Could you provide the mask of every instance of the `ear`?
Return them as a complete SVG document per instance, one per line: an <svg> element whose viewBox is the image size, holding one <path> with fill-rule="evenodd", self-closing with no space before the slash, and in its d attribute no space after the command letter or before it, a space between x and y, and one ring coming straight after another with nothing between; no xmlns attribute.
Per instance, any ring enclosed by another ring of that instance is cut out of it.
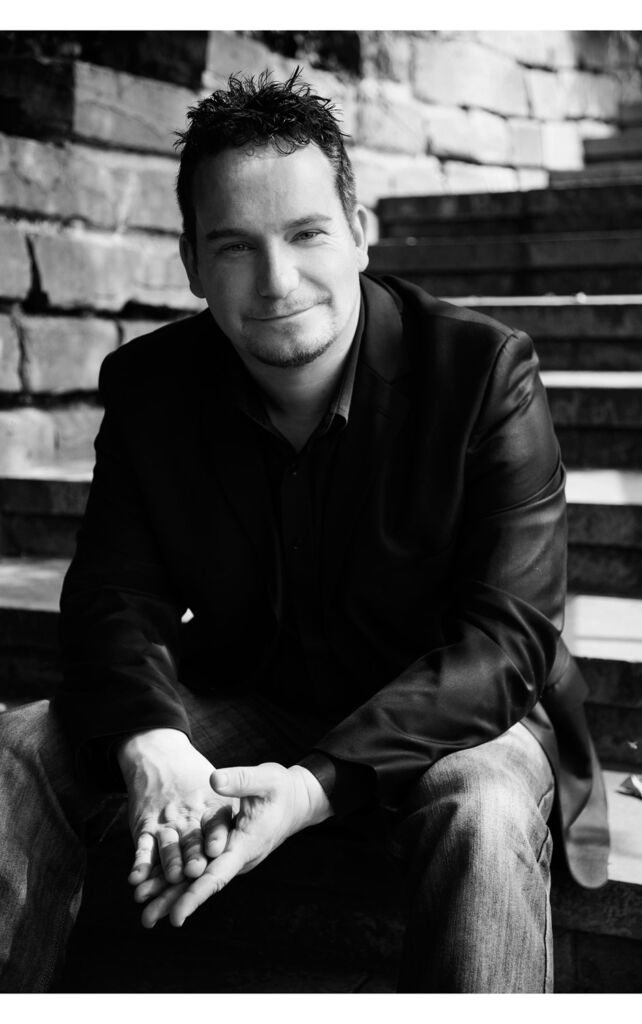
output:
<svg viewBox="0 0 642 1024"><path fill-rule="evenodd" d="M365 270L369 262L367 237L368 221L367 210L359 203L356 207L351 220L351 228L357 251L357 265L360 272Z"/></svg>
<svg viewBox="0 0 642 1024"><path fill-rule="evenodd" d="M180 254L188 279L191 292L197 297L203 299L205 298L205 293L200 280L197 263L196 254L190 242L185 234L181 234L179 242L179 248Z"/></svg>

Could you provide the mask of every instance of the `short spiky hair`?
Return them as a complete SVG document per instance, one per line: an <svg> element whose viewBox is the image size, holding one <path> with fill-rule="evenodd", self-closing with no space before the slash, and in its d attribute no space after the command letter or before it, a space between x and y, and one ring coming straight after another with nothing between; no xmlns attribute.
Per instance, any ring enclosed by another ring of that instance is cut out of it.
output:
<svg viewBox="0 0 642 1024"><path fill-rule="evenodd" d="M182 148L176 190L185 233L192 246L195 241L195 217L192 190L195 167L204 156L212 156L232 147L270 144L285 155L311 143L316 144L325 154L334 170L336 189L346 216L350 220L356 204L354 174L343 142L344 134L339 127L332 102L313 93L311 87L299 79L302 70L298 67L284 83L273 82L269 71L262 72L255 81L254 76L240 77L231 74L226 89L217 90L188 111L189 126L185 132L177 132L177 148Z"/></svg>

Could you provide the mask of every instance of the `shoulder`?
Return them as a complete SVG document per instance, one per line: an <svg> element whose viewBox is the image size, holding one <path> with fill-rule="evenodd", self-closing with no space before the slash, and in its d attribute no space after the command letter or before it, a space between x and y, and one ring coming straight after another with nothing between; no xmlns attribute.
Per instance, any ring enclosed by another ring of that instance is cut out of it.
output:
<svg viewBox="0 0 642 1024"><path fill-rule="evenodd" d="M187 373L192 372L197 353L203 346L203 342L214 327L210 312L206 310L196 315L173 322L131 340L107 356L101 367L99 385L101 389L126 385L134 387L164 378L175 379Z"/></svg>

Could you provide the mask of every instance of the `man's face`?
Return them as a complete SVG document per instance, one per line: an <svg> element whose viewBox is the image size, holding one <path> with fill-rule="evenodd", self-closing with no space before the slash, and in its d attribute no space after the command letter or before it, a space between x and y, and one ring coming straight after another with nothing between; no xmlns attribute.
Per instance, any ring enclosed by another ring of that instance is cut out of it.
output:
<svg viewBox="0 0 642 1024"><path fill-rule="evenodd" d="M349 343L355 330L360 298L358 274L368 265L364 210L358 207L349 225L335 187L334 171L325 154L312 143L285 156L269 145L254 149L229 149L214 157L206 157L197 165L193 187L196 227L195 253L185 237L181 238L181 253L193 293L206 300L215 320L247 363L254 359L271 366L292 367L312 362L336 342Z"/></svg>

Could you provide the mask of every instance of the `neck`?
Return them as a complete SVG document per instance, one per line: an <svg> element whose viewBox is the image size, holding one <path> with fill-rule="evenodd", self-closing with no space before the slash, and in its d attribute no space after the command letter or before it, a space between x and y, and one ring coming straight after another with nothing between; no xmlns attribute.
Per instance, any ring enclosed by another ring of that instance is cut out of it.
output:
<svg viewBox="0 0 642 1024"><path fill-rule="evenodd" d="M240 352L247 369L261 390L270 419L298 450L303 447L308 438L322 418L338 385L354 336L354 330L347 335L347 340L339 339L314 361L303 366L282 368L268 365L252 359Z"/></svg>

